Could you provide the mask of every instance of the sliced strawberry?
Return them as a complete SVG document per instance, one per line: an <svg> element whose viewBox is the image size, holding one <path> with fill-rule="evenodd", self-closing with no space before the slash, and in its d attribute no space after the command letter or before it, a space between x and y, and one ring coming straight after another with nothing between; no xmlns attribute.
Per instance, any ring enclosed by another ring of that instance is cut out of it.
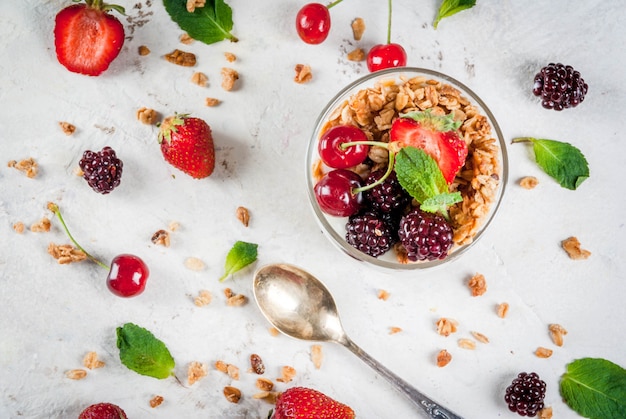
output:
<svg viewBox="0 0 626 419"><path fill-rule="evenodd" d="M56 54L60 63L70 71L93 76L97 76L107 69L112 61L119 55L124 42L124 27L118 19L106 12L112 8L120 10L118 6L107 5L98 0L86 0L86 4L78 4L69 6L61 10L56 17L54 30Z"/></svg>
<svg viewBox="0 0 626 419"><path fill-rule="evenodd" d="M435 160L448 184L453 182L457 173L464 164L468 153L467 147L464 141L460 139L456 131L457 124L447 117L440 117L427 112L416 112L400 118L396 119L392 125L390 133L390 142L395 142L398 148L410 146L422 149Z"/></svg>

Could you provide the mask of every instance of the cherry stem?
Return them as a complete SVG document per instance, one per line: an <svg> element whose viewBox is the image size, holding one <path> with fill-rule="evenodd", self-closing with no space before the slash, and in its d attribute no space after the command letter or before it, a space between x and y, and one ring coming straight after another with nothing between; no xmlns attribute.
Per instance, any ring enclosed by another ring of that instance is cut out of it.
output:
<svg viewBox="0 0 626 419"><path fill-rule="evenodd" d="M388 0L388 19L387 38L387 44L390 44L391 42L391 31L392 11L392 0Z"/></svg>
<svg viewBox="0 0 626 419"><path fill-rule="evenodd" d="M327 9L329 9L342 2L344 0L337 0L331 3L327 6Z"/></svg>
<svg viewBox="0 0 626 419"><path fill-rule="evenodd" d="M55 203L49 202L47 208L54 213L62 225L64 230L74 245L86 255L87 257L100 266L106 269L110 269L110 267L105 264L97 259L86 251L74 238L70 232L61 214L59 207Z"/></svg>

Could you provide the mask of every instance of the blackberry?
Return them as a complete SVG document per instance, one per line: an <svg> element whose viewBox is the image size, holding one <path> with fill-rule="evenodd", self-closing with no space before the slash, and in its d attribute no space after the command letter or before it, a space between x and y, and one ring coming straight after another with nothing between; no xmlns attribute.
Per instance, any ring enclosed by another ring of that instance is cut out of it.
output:
<svg viewBox="0 0 626 419"><path fill-rule="evenodd" d="M406 250L408 259L412 261L444 259L447 255L448 251L452 245L452 229L448 222L440 215L425 212L416 207L403 217L400 221L398 235L400 241Z"/></svg>
<svg viewBox="0 0 626 419"><path fill-rule="evenodd" d="M542 106L547 109L553 109L559 111L565 108L573 108L583 101L588 90L588 86L584 81L579 72L574 70L573 67L568 65L550 63L536 74L534 79L533 94L542 98Z"/></svg>
<svg viewBox="0 0 626 419"><path fill-rule="evenodd" d="M82 158L78 164L83 172L83 177L93 189L95 191L102 194L107 194L119 185L121 181L122 170L123 164L121 160L117 158L115 151L108 146L103 148L100 152L95 152L87 149L83 154Z"/></svg>
<svg viewBox="0 0 626 419"><path fill-rule="evenodd" d="M373 208L382 213L388 213L400 211L410 202L412 198L401 186L394 171L392 171L388 177L380 184L363 192L365 198ZM371 185L382 177L387 169L380 169L371 173L365 180L365 185Z"/></svg>
<svg viewBox="0 0 626 419"><path fill-rule="evenodd" d="M395 232L389 223L381 216L372 211L365 211L349 217L346 227L346 241L355 248L373 257L377 257L387 252L391 247L394 242Z"/></svg>
<svg viewBox="0 0 626 419"><path fill-rule="evenodd" d="M507 389L504 398L510 410L517 413L522 416L534 417L539 410L543 409L544 405L544 399L546 391L546 383L534 372L530 373L522 372L517 377Z"/></svg>

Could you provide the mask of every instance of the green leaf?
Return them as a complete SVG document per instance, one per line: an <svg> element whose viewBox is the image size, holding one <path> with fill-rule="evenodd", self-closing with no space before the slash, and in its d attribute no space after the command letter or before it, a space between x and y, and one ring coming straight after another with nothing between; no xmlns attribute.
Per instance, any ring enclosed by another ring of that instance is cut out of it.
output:
<svg viewBox="0 0 626 419"><path fill-rule="evenodd" d="M165 344L159 340L149 331L132 323L127 323L117 329L117 346L120 352L120 359L123 365L132 370L140 374L160 379L163 379L173 375L173 370L175 366L175 362Z"/></svg>
<svg viewBox="0 0 626 419"><path fill-rule="evenodd" d="M532 142L536 161L540 167L563 187L572 190L577 189L589 176L589 169L588 164L584 156L580 150L570 144L553 140L532 138L517 138L513 140L514 143L519 142L528 141Z"/></svg>
<svg viewBox="0 0 626 419"><path fill-rule="evenodd" d="M599 358L582 358L568 364L566 373L561 377L560 386L560 393L567 405L582 416L594 419L621 419L626 418L626 370L610 361Z"/></svg>
<svg viewBox="0 0 626 419"><path fill-rule="evenodd" d="M437 28L439 21L445 18L453 15L457 13L466 9L472 8L476 4L476 0L443 0L433 24L434 27Z"/></svg>
<svg viewBox="0 0 626 419"><path fill-rule="evenodd" d="M400 185L414 198L420 203L420 207L423 211L432 212L441 212L447 219L447 207L462 200L460 193L450 193L448 185L437 163L434 159L421 149L414 147L408 146L400 149L397 154L394 168Z"/></svg>
<svg viewBox="0 0 626 419"><path fill-rule="evenodd" d="M219 280L223 281L230 275L240 270L253 262L257 259L257 251L258 245L241 241L237 241L227 255L225 263L225 272Z"/></svg>
<svg viewBox="0 0 626 419"><path fill-rule="evenodd" d="M188 33L191 38L209 44L218 42L227 39L233 42L239 41L231 32L233 27L232 10L223 0L207 0L205 6L201 7L197 7L193 13L188 12L186 8L186 0L163 0L165 8L172 20L178 24L180 28Z"/></svg>

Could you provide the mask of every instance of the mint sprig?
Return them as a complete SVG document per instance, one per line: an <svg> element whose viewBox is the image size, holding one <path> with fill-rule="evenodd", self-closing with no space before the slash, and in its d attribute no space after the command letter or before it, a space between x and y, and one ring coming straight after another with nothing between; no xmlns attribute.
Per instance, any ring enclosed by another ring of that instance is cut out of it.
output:
<svg viewBox="0 0 626 419"><path fill-rule="evenodd" d="M476 0L443 0L442 4L441 4L436 17L433 23L435 30L442 19L453 15L461 11L471 8L476 5Z"/></svg>
<svg viewBox="0 0 626 419"><path fill-rule="evenodd" d="M117 337L117 346L119 350L120 361L128 368L142 375L153 377L159 379L163 379L173 375L173 370L175 366L175 362L169 351L163 342L156 338L150 331L132 323L127 323L116 329Z"/></svg>
<svg viewBox="0 0 626 419"><path fill-rule="evenodd" d="M513 143L528 142L532 143L536 161L539 166L550 176L556 180L563 187L572 190L577 189L589 176L589 169L587 161L581 151L574 146L568 143L546 139L538 139L530 137L520 137L512 140Z"/></svg>
<svg viewBox="0 0 626 419"><path fill-rule="evenodd" d="M400 149L396 155L395 168L397 178L401 186L414 198L420 203L420 209L427 212L440 213L449 220L447 208L454 203L461 202L462 198L460 192L456 192L450 193L447 183L436 161L423 150L411 146L407 146Z"/></svg>
<svg viewBox="0 0 626 419"><path fill-rule="evenodd" d="M163 0L165 8L173 21L192 38L207 44L212 44L227 39L233 42L238 42L238 38L231 33L233 26L232 11L231 7L222 0L207 0L203 7L196 7L193 13L187 11L186 4L186 0Z"/></svg>
<svg viewBox="0 0 626 419"><path fill-rule="evenodd" d="M578 359L567 365L567 371L560 379L560 393L567 405L582 416L589 418L602 419L611 419L626 418L626 370L613 362L599 358L584 358Z"/></svg>
<svg viewBox="0 0 626 419"><path fill-rule="evenodd" d="M257 251L258 245L253 243L249 243L241 241L237 241L227 255L225 263L225 272L219 280L220 282L225 280L230 275L242 269L257 260Z"/></svg>

